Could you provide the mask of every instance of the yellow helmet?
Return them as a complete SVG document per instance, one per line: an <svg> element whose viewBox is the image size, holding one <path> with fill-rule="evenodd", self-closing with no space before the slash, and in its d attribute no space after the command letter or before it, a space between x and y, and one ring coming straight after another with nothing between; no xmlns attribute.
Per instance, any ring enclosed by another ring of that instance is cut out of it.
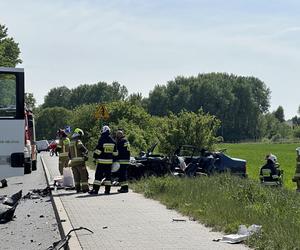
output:
<svg viewBox="0 0 300 250"><path fill-rule="evenodd" d="M74 131L74 133L81 134L79 135L84 136L84 133L82 129L78 128L77 127Z"/></svg>

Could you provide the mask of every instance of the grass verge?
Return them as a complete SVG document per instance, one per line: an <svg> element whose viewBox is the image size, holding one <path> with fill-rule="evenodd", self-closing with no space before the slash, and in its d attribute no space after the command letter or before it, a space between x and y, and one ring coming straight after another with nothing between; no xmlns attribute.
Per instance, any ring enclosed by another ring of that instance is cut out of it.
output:
<svg viewBox="0 0 300 250"><path fill-rule="evenodd" d="M189 178L175 178L170 176L161 178L149 178L133 183L132 188L137 192L143 193L146 197L158 200L169 208L174 209L201 222L219 231L223 231L226 233L236 233L239 225L244 224L248 226L252 224L262 225L262 229L261 233L254 236L249 239L245 244L258 249L300 249L300 239L299 235L300 229L300 199L299 194L285 189L263 187L256 181L249 179L243 179L228 175L218 175L211 177Z"/></svg>

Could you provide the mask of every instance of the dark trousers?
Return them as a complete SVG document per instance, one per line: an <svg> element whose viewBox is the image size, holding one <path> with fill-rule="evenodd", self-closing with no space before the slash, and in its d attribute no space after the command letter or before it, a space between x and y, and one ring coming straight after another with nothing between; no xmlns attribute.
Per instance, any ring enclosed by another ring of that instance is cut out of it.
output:
<svg viewBox="0 0 300 250"><path fill-rule="evenodd" d="M96 169L95 175L95 179L93 185L93 190L94 188L97 192L98 191L101 185L103 178L105 178L104 183L105 186L111 186L111 164L104 164L98 163Z"/></svg>
<svg viewBox="0 0 300 250"><path fill-rule="evenodd" d="M128 186L127 179L128 178L127 174L128 164L120 164L119 177L119 182L121 186Z"/></svg>

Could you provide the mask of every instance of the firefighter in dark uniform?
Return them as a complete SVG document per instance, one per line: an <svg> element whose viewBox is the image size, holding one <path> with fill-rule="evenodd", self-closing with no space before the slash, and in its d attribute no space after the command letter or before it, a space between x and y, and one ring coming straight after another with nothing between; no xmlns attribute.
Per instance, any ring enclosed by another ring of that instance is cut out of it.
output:
<svg viewBox="0 0 300 250"><path fill-rule="evenodd" d="M130 159L130 146L128 141L125 137L124 133L121 129L116 132L116 139L118 155L117 158L120 165L119 174L119 181L121 188L117 190L120 193L128 193L127 171Z"/></svg>
<svg viewBox="0 0 300 250"><path fill-rule="evenodd" d="M82 130L78 128L76 128L72 136L71 141L69 145L69 165L72 169L73 174L74 178L75 186L77 193L81 192L87 192L89 191L88 182L88 174L85 162L88 158L88 150L83 144L80 139L84 134Z"/></svg>
<svg viewBox="0 0 300 250"><path fill-rule="evenodd" d="M270 154L266 156L266 159L267 163L263 166L261 167L260 172L260 179L262 183L273 183L275 184L278 180L279 176L278 173L278 169L276 168L277 158L275 155L271 154Z"/></svg>
<svg viewBox="0 0 300 250"><path fill-rule="evenodd" d="M103 126L100 137L93 156L96 161L97 165L95 175L95 179L93 185L93 189L88 193L93 194L98 194L100 187L102 183L102 179L104 178L105 192L103 193L108 194L110 193L111 185L111 169L113 161L113 160L117 155L118 153L116 149L116 144L110 134L110 128L107 126Z"/></svg>

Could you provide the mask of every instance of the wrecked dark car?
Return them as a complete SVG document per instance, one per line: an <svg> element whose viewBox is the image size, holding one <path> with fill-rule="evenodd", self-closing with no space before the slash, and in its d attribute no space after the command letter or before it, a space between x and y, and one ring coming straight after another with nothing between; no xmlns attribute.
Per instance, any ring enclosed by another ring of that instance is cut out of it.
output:
<svg viewBox="0 0 300 250"><path fill-rule="evenodd" d="M224 153L225 150L221 151L211 152L204 149L200 150L193 146L189 145L182 145L175 151L174 155L171 159L171 170L173 174L178 175L196 176L197 175L210 175L215 173L230 172L231 174L243 177L247 177L246 168L246 160L235 158L229 156Z"/></svg>
<svg viewBox="0 0 300 250"><path fill-rule="evenodd" d="M128 168L128 178L131 179L139 179L143 177L154 176L162 176L168 173L169 173L169 168L168 166L169 162L169 158L159 154L154 154L154 150L156 147L158 143L154 143L146 152L141 151L139 156L131 159L130 164Z"/></svg>

